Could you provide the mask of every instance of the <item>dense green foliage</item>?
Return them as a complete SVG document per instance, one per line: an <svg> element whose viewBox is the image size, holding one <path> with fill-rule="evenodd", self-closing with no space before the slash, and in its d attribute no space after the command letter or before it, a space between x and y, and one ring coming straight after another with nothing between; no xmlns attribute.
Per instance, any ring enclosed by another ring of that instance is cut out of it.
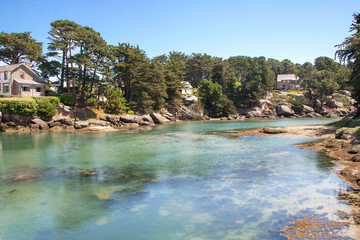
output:
<svg viewBox="0 0 360 240"><path fill-rule="evenodd" d="M123 91L119 88L118 87L114 88L111 88L106 91L107 102L106 103L105 110L108 112L114 113L119 112L123 112L128 109L126 105L126 100L125 100Z"/></svg>
<svg viewBox="0 0 360 240"><path fill-rule="evenodd" d="M37 105L36 101L32 98L1 98L0 101L0 107L1 111L5 111L18 114L25 115L32 115L36 113L37 109Z"/></svg>
<svg viewBox="0 0 360 240"><path fill-rule="evenodd" d="M349 30L354 33L345 39L345 40L342 44L338 45L339 50L336 53L342 62L347 63L352 70L351 76L350 78L351 84L354 89L355 97L360 100L360 13L356 13L358 14L354 14L354 20Z"/></svg>
<svg viewBox="0 0 360 240"><path fill-rule="evenodd" d="M65 94L62 94L60 97L60 102L61 102L66 105L69 106L74 106L76 102L73 97L70 96Z"/></svg>
<svg viewBox="0 0 360 240"><path fill-rule="evenodd" d="M30 116L35 114L46 118L50 118L56 114L56 108L60 100L56 97L31 97L27 98L0 98L0 110L13 113Z"/></svg>
<svg viewBox="0 0 360 240"><path fill-rule="evenodd" d="M37 104L36 109L36 114L46 118L50 118L54 116L57 112L57 105L58 105L60 101L58 97L33 97Z"/></svg>
<svg viewBox="0 0 360 240"><path fill-rule="evenodd" d="M36 40L31 37L29 32L19 33L10 33L0 32L0 60L8 64L15 64L25 60L36 61L40 61L42 56L42 43L36 42Z"/></svg>

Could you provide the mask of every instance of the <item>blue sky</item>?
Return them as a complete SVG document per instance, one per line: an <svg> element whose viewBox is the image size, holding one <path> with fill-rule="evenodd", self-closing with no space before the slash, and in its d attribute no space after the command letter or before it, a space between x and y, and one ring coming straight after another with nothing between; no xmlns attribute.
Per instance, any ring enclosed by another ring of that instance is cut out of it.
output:
<svg viewBox="0 0 360 240"><path fill-rule="evenodd" d="M187 54L196 53L206 53L210 55L225 58L238 55L255 57L263 56L280 60L289 59L296 63L312 62L316 57L323 56L334 57L335 50L334 46L342 42L349 34L349 28L353 19L352 14L360 11L360 0L304 0L298 1L286 0L255 0L251 1L233 0L99 0L71 0L51 1L47 0L17 1L4 0L2 4L2 10L0 16L0 31L9 32L19 32L30 31L36 40L44 43L44 51L46 52L48 32L52 21L60 19L66 19L74 21L79 24L88 26L99 32L110 45L124 42L139 46L151 57L169 53L171 51L179 51Z"/></svg>

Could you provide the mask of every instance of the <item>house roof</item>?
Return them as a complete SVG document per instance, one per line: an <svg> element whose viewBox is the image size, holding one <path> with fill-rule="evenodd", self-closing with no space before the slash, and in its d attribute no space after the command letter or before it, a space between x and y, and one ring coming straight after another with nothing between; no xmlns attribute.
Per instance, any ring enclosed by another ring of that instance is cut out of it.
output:
<svg viewBox="0 0 360 240"><path fill-rule="evenodd" d="M181 83L183 84L184 88L193 89L193 88L189 82L187 81L182 81Z"/></svg>
<svg viewBox="0 0 360 240"><path fill-rule="evenodd" d="M0 66L0 72L9 71L11 71L15 69L21 65L25 65L24 63L20 63L18 64L12 64L8 65Z"/></svg>
<svg viewBox="0 0 360 240"><path fill-rule="evenodd" d="M45 82L41 81L30 80L24 79L14 79L14 81L19 82L17 83L24 85L22 84L35 85L45 85Z"/></svg>
<svg viewBox="0 0 360 240"><path fill-rule="evenodd" d="M294 74L279 74L277 77L277 82L280 82L284 80L299 80L299 78Z"/></svg>

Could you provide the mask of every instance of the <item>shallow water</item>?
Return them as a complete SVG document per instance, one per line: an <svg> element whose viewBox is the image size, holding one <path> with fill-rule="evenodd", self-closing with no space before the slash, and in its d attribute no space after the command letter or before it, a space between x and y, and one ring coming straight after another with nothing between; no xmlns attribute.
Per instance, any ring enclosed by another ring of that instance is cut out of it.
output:
<svg viewBox="0 0 360 240"><path fill-rule="evenodd" d="M228 239L283 239L278 232L291 221L305 214L317 214L335 219L337 210L350 212L350 207L336 198L340 190L348 188L332 172L333 166L328 158L309 150L302 150L292 144L308 141L314 138L298 136L242 136L238 138L229 138L225 135L210 135L207 131L276 126L308 125L326 123L332 119L283 119L272 121L255 121L233 122L224 121L198 122L187 122L158 126L147 132L130 134L118 133L85 134L57 133L0 134L0 239ZM31 179L21 180L25 176Z"/></svg>

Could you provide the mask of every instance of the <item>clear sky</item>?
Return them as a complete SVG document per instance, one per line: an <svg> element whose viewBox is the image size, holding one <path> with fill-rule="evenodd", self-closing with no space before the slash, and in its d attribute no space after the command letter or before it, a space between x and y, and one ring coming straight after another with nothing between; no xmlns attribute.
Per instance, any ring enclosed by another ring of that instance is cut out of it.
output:
<svg viewBox="0 0 360 240"><path fill-rule="evenodd" d="M316 57L323 56L334 57L335 50L334 46L342 42L349 34L349 28L353 19L353 13L360 12L360 0L249 0L245 1L241 0L95 0L3 0L1 3L0 30L8 33L30 31L36 40L44 43L44 49L46 53L48 32L52 21L63 19L71 20L79 24L88 26L99 32L110 45L124 42L139 46L151 57L169 53L171 51L179 51L187 54L196 53L204 53L214 56L225 58L238 55L255 57L263 56L280 60L289 59L296 63L312 62Z"/></svg>

